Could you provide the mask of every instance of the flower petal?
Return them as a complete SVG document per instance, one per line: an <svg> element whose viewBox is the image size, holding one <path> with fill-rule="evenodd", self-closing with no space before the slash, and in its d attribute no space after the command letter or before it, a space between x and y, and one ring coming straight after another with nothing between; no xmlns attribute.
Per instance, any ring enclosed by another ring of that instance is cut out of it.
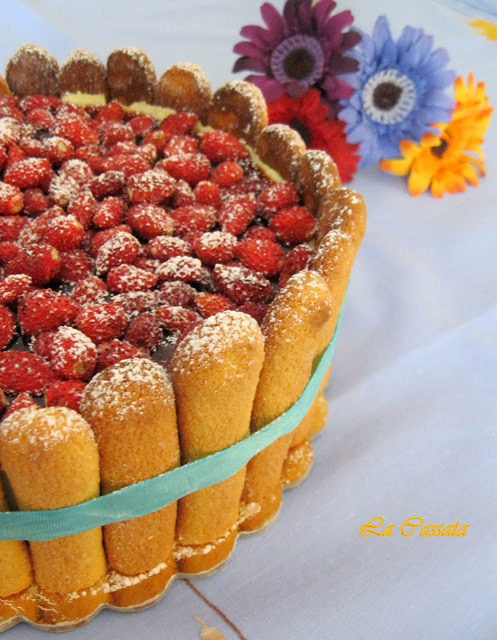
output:
<svg viewBox="0 0 497 640"><path fill-rule="evenodd" d="M265 55L263 50L260 49L257 45L252 42L247 41L243 41L236 44L233 49L234 53L244 56L249 57L256 58L258 57L262 59Z"/></svg>
<svg viewBox="0 0 497 640"><path fill-rule="evenodd" d="M312 10L316 23L318 34L323 29L329 17L329 16L336 7L336 2L333 0L321 0L316 3Z"/></svg>
<svg viewBox="0 0 497 640"><path fill-rule="evenodd" d="M384 16L380 16L377 20L374 28L373 35L373 40L374 42L376 55L380 56L386 43L392 39L390 28L387 18Z"/></svg>
<svg viewBox="0 0 497 640"><path fill-rule="evenodd" d="M236 61L234 65L232 70L234 73L242 71L254 71L264 73L266 72L266 66L260 60L243 56Z"/></svg>
<svg viewBox="0 0 497 640"><path fill-rule="evenodd" d="M246 81L251 82L260 88L263 94L266 101L271 102L281 97L285 92L284 88L278 83L274 80L265 76L250 75L246 77Z"/></svg>
<svg viewBox="0 0 497 640"><path fill-rule="evenodd" d="M286 35L285 31L286 23L284 19L274 6L269 3L264 3L260 9L261 15L269 31L273 33L275 38L279 40L283 39Z"/></svg>
<svg viewBox="0 0 497 640"><path fill-rule="evenodd" d="M250 40L261 49L265 51L273 49L279 42L272 34L261 27L257 25L247 25L241 28L240 34L241 36Z"/></svg>

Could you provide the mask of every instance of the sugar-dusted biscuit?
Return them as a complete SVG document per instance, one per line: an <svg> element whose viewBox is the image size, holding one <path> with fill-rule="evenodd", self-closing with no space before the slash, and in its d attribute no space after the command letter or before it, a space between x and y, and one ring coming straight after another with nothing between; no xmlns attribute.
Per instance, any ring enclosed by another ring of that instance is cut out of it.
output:
<svg viewBox="0 0 497 640"><path fill-rule="evenodd" d="M303 271L292 276L285 287L278 293L264 319L262 327L265 343L265 358L255 397L251 420L251 431L257 431L285 412L298 400L310 378L313 360L321 332L331 316L332 310L331 294L323 278L311 271ZM278 511L281 501L281 470L292 439L291 433L279 439L252 459L247 466L247 476L242 497L243 503L255 503L260 508L257 513L243 522L241 526L243 530L253 530L264 526Z"/></svg>
<svg viewBox="0 0 497 640"><path fill-rule="evenodd" d="M11 93L21 98L34 94L41 94L49 96L59 96L58 78L59 68L56 59L45 49L36 45L27 44L20 47L8 62L6 70L6 80Z"/></svg>
<svg viewBox="0 0 497 640"><path fill-rule="evenodd" d="M252 405L264 357L263 337L256 321L248 315L233 311L225 311L210 317L188 334L178 347L172 362L172 374L178 409L178 422L183 463L187 463L228 447L249 435ZM229 479L186 496L178 502L177 542L181 556L178 567L185 572L196 572L209 570L228 556L236 539L240 498L245 478L245 467Z"/></svg>
<svg viewBox="0 0 497 640"><path fill-rule="evenodd" d="M174 397L170 380L161 366L146 359L135 358L122 361L95 376L86 388L81 401L81 411L94 430L100 454L102 493L106 494L129 485L154 477L179 465L179 448ZM172 554L176 515L176 502L158 511L139 518L113 523L104 527L104 537L108 563L111 569L125 576L143 575L144 581L157 575L153 580L159 592L151 594L150 585L133 583L131 593L125 589L114 591L113 603L121 607L141 604L136 598L142 597L149 599L161 593L175 569Z"/></svg>
<svg viewBox="0 0 497 640"><path fill-rule="evenodd" d="M263 129L257 141L257 152L261 159L275 170L287 181L294 182L299 170L301 164L301 160L306 150L306 146L299 134L289 126L282 124L272 124Z"/></svg>
<svg viewBox="0 0 497 640"><path fill-rule="evenodd" d="M214 128L218 128L228 132L254 146L260 134L267 123L267 107L261 91L254 85L244 81L234 80L224 84L214 93L208 119L208 123Z"/></svg>
<svg viewBox="0 0 497 640"><path fill-rule="evenodd" d="M156 101L158 105L171 108L177 111L185 111L194 113L206 125L210 104L211 106L212 94L210 84L202 69L197 65L190 63L179 63L171 67L163 73L157 83L155 93Z"/></svg>
<svg viewBox="0 0 497 640"><path fill-rule="evenodd" d="M105 66L94 54L82 49L78 49L73 51L61 65L59 73L59 87L61 95L81 93L86 94L108 96L107 76Z"/></svg>
<svg viewBox="0 0 497 640"><path fill-rule="evenodd" d="M118 101L125 105L129 105L135 102L144 102L153 104L155 95L156 75L152 62L145 52L139 49L131 47L115 49L109 56L107 62L107 78L110 94L110 98Z"/></svg>
<svg viewBox="0 0 497 640"><path fill-rule="evenodd" d="M297 182L302 194L304 204L312 213L316 214L322 202L332 191L341 187L341 181L336 165L330 156L324 151L311 149L305 152L302 157L297 177Z"/></svg>
<svg viewBox="0 0 497 640"><path fill-rule="evenodd" d="M15 412L3 421L0 431L0 461L5 472L20 510L35 510L56 509L77 504L99 496L100 483L98 451L93 433L87 422L75 411L61 407L51 407L34 411L30 408ZM107 599L102 591L89 592L106 574L106 565L101 528L96 528L82 533L43 542L29 542L40 602L50 602L50 606L40 606L41 623L51 624L66 623L84 618Z"/></svg>

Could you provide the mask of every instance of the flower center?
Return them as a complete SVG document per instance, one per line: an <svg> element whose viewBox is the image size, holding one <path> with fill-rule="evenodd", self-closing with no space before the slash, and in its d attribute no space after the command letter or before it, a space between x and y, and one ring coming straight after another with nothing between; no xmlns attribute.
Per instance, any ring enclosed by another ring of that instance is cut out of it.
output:
<svg viewBox="0 0 497 640"><path fill-rule="evenodd" d="M440 144L430 149L432 154L439 158L441 158L444 154L448 147L448 143L447 140L443 139L440 142Z"/></svg>
<svg viewBox="0 0 497 640"><path fill-rule="evenodd" d="M322 75L324 67L324 55L319 41L314 37L302 34L296 34L285 39L276 47L271 55L270 62L271 70L275 78L280 84L285 85L292 82L297 82L305 86L310 86L316 82Z"/></svg>
<svg viewBox="0 0 497 640"><path fill-rule="evenodd" d="M373 92L373 103L378 109L389 110L393 108L398 102L402 94L402 89L396 84L389 82L385 82L378 85Z"/></svg>
<svg viewBox="0 0 497 640"><path fill-rule="evenodd" d="M369 78L362 91L362 98L364 110L368 117L375 122L386 125L392 125L400 123L410 115L416 104L417 93L415 85L409 77L395 69L387 69L378 72Z"/></svg>
<svg viewBox="0 0 497 640"><path fill-rule="evenodd" d="M295 130L299 133L306 146L309 146L311 142L311 134L308 127L300 120L296 117L294 117L289 124L290 127Z"/></svg>

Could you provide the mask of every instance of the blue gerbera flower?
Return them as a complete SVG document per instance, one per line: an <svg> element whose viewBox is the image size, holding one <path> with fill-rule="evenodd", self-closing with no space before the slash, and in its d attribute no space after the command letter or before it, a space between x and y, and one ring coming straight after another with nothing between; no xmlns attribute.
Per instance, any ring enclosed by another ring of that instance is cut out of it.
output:
<svg viewBox="0 0 497 640"><path fill-rule="evenodd" d="M356 73L345 76L348 83L356 89L351 97L341 102L342 108L338 116L347 123L346 129L349 142L360 143L361 167L386 159L400 158L399 141L406 139L417 142L428 132L439 134L438 130L433 124L450 122L454 101L443 91L455 81L456 73L445 68L449 61L448 53L443 49L433 50L433 37L425 34L422 30L406 26L397 41L393 40L387 18L379 17L371 37L363 33L361 42L351 53L359 62L359 68Z"/></svg>

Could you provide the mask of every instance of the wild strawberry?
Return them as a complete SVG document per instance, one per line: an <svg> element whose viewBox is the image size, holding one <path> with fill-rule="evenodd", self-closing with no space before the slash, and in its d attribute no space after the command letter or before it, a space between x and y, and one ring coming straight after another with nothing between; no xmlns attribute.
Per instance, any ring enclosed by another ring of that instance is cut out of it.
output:
<svg viewBox="0 0 497 640"><path fill-rule="evenodd" d="M150 289L156 285L158 280L158 276L135 266L127 264L123 264L116 267L111 268L107 274L106 283L110 292L115 293L122 293L134 291L142 291Z"/></svg>
<svg viewBox="0 0 497 640"><path fill-rule="evenodd" d="M236 236L241 235L247 228L254 218L256 209L256 205L255 201L251 196L245 195L238 195L232 197L221 205L219 213L219 220L222 231L230 233Z"/></svg>
<svg viewBox="0 0 497 640"><path fill-rule="evenodd" d="M191 232L203 232L208 231L215 226L217 219L217 212L214 207L199 205L191 205L193 206L182 207L170 212L175 224L175 231L181 236Z"/></svg>
<svg viewBox="0 0 497 640"><path fill-rule="evenodd" d="M53 341L56 331L55 330L51 331L47 331L39 333L31 344L31 348L34 353L48 361L50 360Z"/></svg>
<svg viewBox="0 0 497 640"><path fill-rule="evenodd" d="M13 215L22 211L24 204L24 200L22 192L18 187L0 181L0 214Z"/></svg>
<svg viewBox="0 0 497 640"><path fill-rule="evenodd" d="M155 274L157 269L160 264L160 260L156 259L150 257L138 256L133 263L133 266L137 267L146 271L150 273Z"/></svg>
<svg viewBox="0 0 497 640"><path fill-rule="evenodd" d="M176 256L193 256L193 250L190 244L180 237L173 236L160 235L150 240L148 246L149 254L153 257L163 261Z"/></svg>
<svg viewBox="0 0 497 640"><path fill-rule="evenodd" d="M32 279L34 285L42 286L48 284L57 274L60 268L60 256L58 250L52 246L47 244L38 244L26 248L20 255L9 262L5 271L6 275L23 274L29 275Z"/></svg>
<svg viewBox="0 0 497 640"><path fill-rule="evenodd" d="M243 176L243 170L237 162L227 160L218 165L213 171L211 177L211 181L221 187L229 187L239 182Z"/></svg>
<svg viewBox="0 0 497 640"><path fill-rule="evenodd" d="M15 163L4 171L4 182L17 187L23 190L28 188L41 187L45 186L51 175L51 165L49 160L45 158L28 158Z"/></svg>
<svg viewBox="0 0 497 640"><path fill-rule="evenodd" d="M260 226L250 226L247 230L242 236L242 240L247 240L251 239L256 240L263 240L276 241L276 236L275 232L270 229L266 227Z"/></svg>
<svg viewBox="0 0 497 640"><path fill-rule="evenodd" d="M143 313L131 321L125 335L125 340L140 349L149 353L157 348L163 337L161 328L154 315L147 313Z"/></svg>
<svg viewBox="0 0 497 640"><path fill-rule="evenodd" d="M21 231L29 222L25 217L19 215L13 216L10 215L6 216L0 216L0 241L13 241L17 240Z"/></svg>
<svg viewBox="0 0 497 640"><path fill-rule="evenodd" d="M73 158L75 154L74 146L67 140L58 136L53 136L44 140L42 147L43 153L50 161L53 167L58 167L67 161Z"/></svg>
<svg viewBox="0 0 497 640"><path fill-rule="evenodd" d="M161 131L165 133L169 139L174 135L186 134L192 131L197 122L197 118L193 113L179 112L178 113L172 114L165 118L159 126Z"/></svg>
<svg viewBox="0 0 497 640"><path fill-rule="evenodd" d="M45 232L42 239L46 243L54 247L60 251L64 250L69 251L77 248L81 246L84 236L84 228L73 215L68 215L55 218L49 221Z"/></svg>
<svg viewBox="0 0 497 640"><path fill-rule="evenodd" d="M161 304L172 306L179 306L186 307L192 304L196 295L196 290L190 285L181 281L165 281L161 283L159 293L159 300Z"/></svg>
<svg viewBox="0 0 497 640"><path fill-rule="evenodd" d="M4 416L4 419L11 415L16 411L27 408L37 409L38 406L33 398L30 394L26 392L22 392L14 398L14 399L10 404L8 409Z"/></svg>
<svg viewBox="0 0 497 640"><path fill-rule="evenodd" d="M53 337L50 353L50 361L53 370L59 377L67 379L88 380L92 375L96 365L97 357L97 350L95 345L83 332L71 327L65 326L58 329Z"/></svg>
<svg viewBox="0 0 497 640"><path fill-rule="evenodd" d="M92 276L95 270L95 262L86 252L80 249L60 252L60 268L56 278L64 283L73 284Z"/></svg>
<svg viewBox="0 0 497 640"><path fill-rule="evenodd" d="M92 180L94 176L94 174L86 161L76 158L72 158L64 162L59 171L59 175L65 177L69 177L75 180L78 185L83 186Z"/></svg>
<svg viewBox="0 0 497 640"><path fill-rule="evenodd" d="M106 170L122 171L127 181L127 179L134 175L141 174L151 169L151 164L147 159L138 153L132 154L120 154L107 159L105 162L105 166Z"/></svg>
<svg viewBox="0 0 497 640"><path fill-rule="evenodd" d="M159 206L154 204L143 203L130 207L126 214L126 222L138 236L146 240L161 236L172 235L174 228L174 222L172 218L164 209Z"/></svg>
<svg viewBox="0 0 497 640"><path fill-rule="evenodd" d="M11 167L21 161L25 160L26 156L19 146L16 144L10 144L8 147L7 161L6 165L6 169ZM3 121L5 120L0 120L0 128ZM1 134L1 128L0 131Z"/></svg>
<svg viewBox="0 0 497 640"><path fill-rule="evenodd" d="M20 123L24 123L24 115L21 110L15 107L7 105L2 105L0 108L0 118L11 118L18 121Z"/></svg>
<svg viewBox="0 0 497 640"><path fill-rule="evenodd" d="M4 147L0 145L0 171L1 171L6 163L7 159L7 153Z"/></svg>
<svg viewBox="0 0 497 640"><path fill-rule="evenodd" d="M127 181L126 185L130 201L133 204L148 203L159 204L174 194L174 179L162 170L150 170L140 174L131 176Z"/></svg>
<svg viewBox="0 0 497 640"><path fill-rule="evenodd" d="M158 152L156 147L151 143L142 143L137 150L138 154L142 157L149 163L151 168L153 166L157 159Z"/></svg>
<svg viewBox="0 0 497 640"><path fill-rule="evenodd" d="M42 108L36 108L38 109L33 109L26 114L26 122L31 125L37 129L47 130L46 131L50 130L54 122L54 118L48 109Z"/></svg>
<svg viewBox="0 0 497 640"><path fill-rule="evenodd" d="M100 229L106 229L114 227L122 221L126 208L124 201L120 198L110 196L98 203L95 208L93 214L93 224Z"/></svg>
<svg viewBox="0 0 497 640"><path fill-rule="evenodd" d="M14 242L10 241L2 241L0 244L0 265L4 266L10 262L13 259L17 257L22 253L22 249L19 245Z"/></svg>
<svg viewBox="0 0 497 640"><path fill-rule="evenodd" d="M281 269L285 258L285 254L280 245L273 241L269 240L248 239L240 242L236 248L236 256L242 263L246 267L261 273L269 277L277 275Z"/></svg>
<svg viewBox="0 0 497 640"><path fill-rule="evenodd" d="M194 244L194 248L202 263L208 265L213 265L217 263L229 263L233 259L238 242L236 236L229 233L218 231L203 233Z"/></svg>
<svg viewBox="0 0 497 640"><path fill-rule="evenodd" d="M45 154L42 142L34 138L23 136L19 141L19 147L22 151L26 159L27 158L40 158L45 157Z"/></svg>
<svg viewBox="0 0 497 640"><path fill-rule="evenodd" d="M56 119L51 132L55 135L68 140L76 148L87 145L98 144L99 140L98 133L92 129L90 125L81 117L75 113L71 113L66 110L62 110L57 113Z"/></svg>
<svg viewBox="0 0 497 640"><path fill-rule="evenodd" d="M272 218L279 210L294 206L298 204L299 196L295 187L290 183L273 183L265 189L259 196L257 200L257 210L259 214L268 220Z"/></svg>
<svg viewBox="0 0 497 640"><path fill-rule="evenodd" d="M38 188L26 189L23 194L24 200L24 213L34 217L39 215L48 209L48 201L42 190Z"/></svg>
<svg viewBox="0 0 497 640"><path fill-rule="evenodd" d="M245 146L234 136L220 130L208 132L203 135L200 144L200 149L209 159L212 163L219 163L228 160L234 161L249 157L249 153Z"/></svg>
<svg viewBox="0 0 497 640"><path fill-rule="evenodd" d="M19 104L19 100L17 97L10 94L3 94L1 95L0 96L0 106L2 107L7 106L15 108L17 108Z"/></svg>
<svg viewBox="0 0 497 640"><path fill-rule="evenodd" d="M40 357L34 354L20 351L8 351L0 353L0 386L5 392L18 394L25 392L35 395L41 395L54 380L54 375L48 364Z"/></svg>
<svg viewBox="0 0 497 640"><path fill-rule="evenodd" d="M0 119L0 143L7 147L11 145L16 144L19 140L21 136L21 131L22 131L20 123L16 119L9 117L5 117Z"/></svg>
<svg viewBox="0 0 497 640"><path fill-rule="evenodd" d="M271 284L262 274L240 265L215 265L213 272L213 280L216 292L222 293L240 305L249 302L268 302L272 298L274 293Z"/></svg>
<svg viewBox="0 0 497 640"><path fill-rule="evenodd" d="M146 290L144 291L134 291L113 296L112 302L122 307L130 317L142 312L149 311L159 304L158 290Z"/></svg>
<svg viewBox="0 0 497 640"><path fill-rule="evenodd" d="M38 94L35 94L24 97L20 102L18 107L27 113L35 109L48 109L52 110L55 109L61 105L61 102L59 98Z"/></svg>
<svg viewBox="0 0 497 640"><path fill-rule="evenodd" d="M123 107L117 102L111 101L99 109L97 115L95 119L98 124L117 122L123 122L125 115Z"/></svg>
<svg viewBox="0 0 497 640"><path fill-rule="evenodd" d="M202 265L199 259L187 256L178 256L169 259L162 263L157 270L157 275L160 280L180 280L184 282L197 282L201 279L202 273Z"/></svg>
<svg viewBox="0 0 497 640"><path fill-rule="evenodd" d="M104 146L109 147L119 142L134 141L135 139L135 134L128 124L117 122L108 122L99 127L101 142Z"/></svg>
<svg viewBox="0 0 497 640"><path fill-rule="evenodd" d="M8 308L4 306L0 306L0 350L2 350L9 344L12 339L14 335L16 326L14 314Z"/></svg>
<svg viewBox="0 0 497 640"><path fill-rule="evenodd" d="M309 269L315 253L313 249L307 245L303 244L293 248L287 255L279 277L279 284L280 288L284 287L291 276L300 271Z"/></svg>
<svg viewBox="0 0 497 640"><path fill-rule="evenodd" d="M315 230L315 218L305 207L291 207L289 208L280 210L270 221L269 226L276 234L279 240L288 244L297 244L305 242L311 239Z"/></svg>
<svg viewBox="0 0 497 640"><path fill-rule="evenodd" d="M211 170L211 164L208 158L202 154L194 152L184 152L171 155L160 162L159 166L167 171L171 176L177 180L183 180L193 186L199 182L208 178Z"/></svg>
<svg viewBox="0 0 497 640"><path fill-rule="evenodd" d="M76 319L77 327L85 334L96 344L117 338L123 335L127 326L127 315L123 308L112 303L87 305L78 315Z"/></svg>
<svg viewBox="0 0 497 640"><path fill-rule="evenodd" d="M236 309L236 303L235 303L224 295L202 292L204 293L198 293L195 298L195 305L197 309L204 318L209 317L223 311Z"/></svg>
<svg viewBox="0 0 497 640"><path fill-rule="evenodd" d="M152 145L156 150L156 152L161 153L164 149L168 139L166 136L164 131L160 130L153 130L146 134L143 139L143 146L147 146Z"/></svg>
<svg viewBox="0 0 497 640"><path fill-rule="evenodd" d="M96 258L96 271L98 276L108 271L112 268L124 264L132 264L137 256L140 244L138 240L129 233L121 232L114 235L99 248Z"/></svg>
<svg viewBox="0 0 497 640"><path fill-rule="evenodd" d="M160 306L155 310L154 315L160 326L173 333L182 333L186 330L197 324L201 321L201 316L195 311L183 307L165 306Z"/></svg>
<svg viewBox="0 0 497 640"><path fill-rule="evenodd" d="M32 280L30 276L23 274L18 274L14 275L11 275L0 281L0 304L2 305L15 303L20 296L28 291L32 284Z"/></svg>
<svg viewBox="0 0 497 640"><path fill-rule="evenodd" d="M199 145L197 139L191 136L185 135L173 135L166 144L163 153L165 157L177 155L190 154L194 154L198 152Z"/></svg>
<svg viewBox="0 0 497 640"><path fill-rule="evenodd" d="M107 229L100 231L96 232L91 238L90 245L90 254L94 257L96 257L100 248L109 240L113 237L120 233L127 233L132 236L131 228L127 225L119 225L111 229Z"/></svg>
<svg viewBox="0 0 497 640"><path fill-rule="evenodd" d="M245 313L249 315L255 319L260 325L263 320L268 309L268 305L263 303L247 302L237 308L237 311Z"/></svg>
<svg viewBox="0 0 497 640"><path fill-rule="evenodd" d="M97 346L98 352L98 356L96 368L96 372L99 372L123 360L134 358L148 358L148 356L139 349L130 343L124 340L113 339L102 343Z"/></svg>
<svg viewBox="0 0 497 640"><path fill-rule="evenodd" d="M196 202L192 189L188 183L184 180L181 179L176 181L175 187L175 191L173 195L172 202L173 208L177 208L194 205Z"/></svg>
<svg viewBox="0 0 497 640"><path fill-rule="evenodd" d="M130 119L128 123L134 133L136 137L144 137L147 133L153 129L155 122L151 117L144 114L140 114Z"/></svg>
<svg viewBox="0 0 497 640"><path fill-rule="evenodd" d="M50 385L45 392L45 407L57 406L66 407L80 413L80 404L83 393L86 387L86 383L80 380L57 380Z"/></svg>
<svg viewBox="0 0 497 640"><path fill-rule="evenodd" d="M105 172L92 179L88 186L94 196L98 201L110 196L121 196L125 186L126 180L123 172L119 171L105 171Z"/></svg>
<svg viewBox="0 0 497 640"><path fill-rule="evenodd" d="M219 186L208 180L202 180L196 184L193 191L197 205L198 204L210 205L215 207L219 205L221 201L221 194Z"/></svg>
<svg viewBox="0 0 497 640"><path fill-rule="evenodd" d="M35 335L41 332L54 330L62 325L74 323L78 312L78 308L74 301L65 296L50 289L33 290L25 294L20 300L18 306L18 317L23 335Z"/></svg>
<svg viewBox="0 0 497 640"><path fill-rule="evenodd" d="M108 292L106 285L101 279L95 276L90 276L78 282L71 293L71 298L78 306L83 307L93 304L97 304L105 302Z"/></svg>

